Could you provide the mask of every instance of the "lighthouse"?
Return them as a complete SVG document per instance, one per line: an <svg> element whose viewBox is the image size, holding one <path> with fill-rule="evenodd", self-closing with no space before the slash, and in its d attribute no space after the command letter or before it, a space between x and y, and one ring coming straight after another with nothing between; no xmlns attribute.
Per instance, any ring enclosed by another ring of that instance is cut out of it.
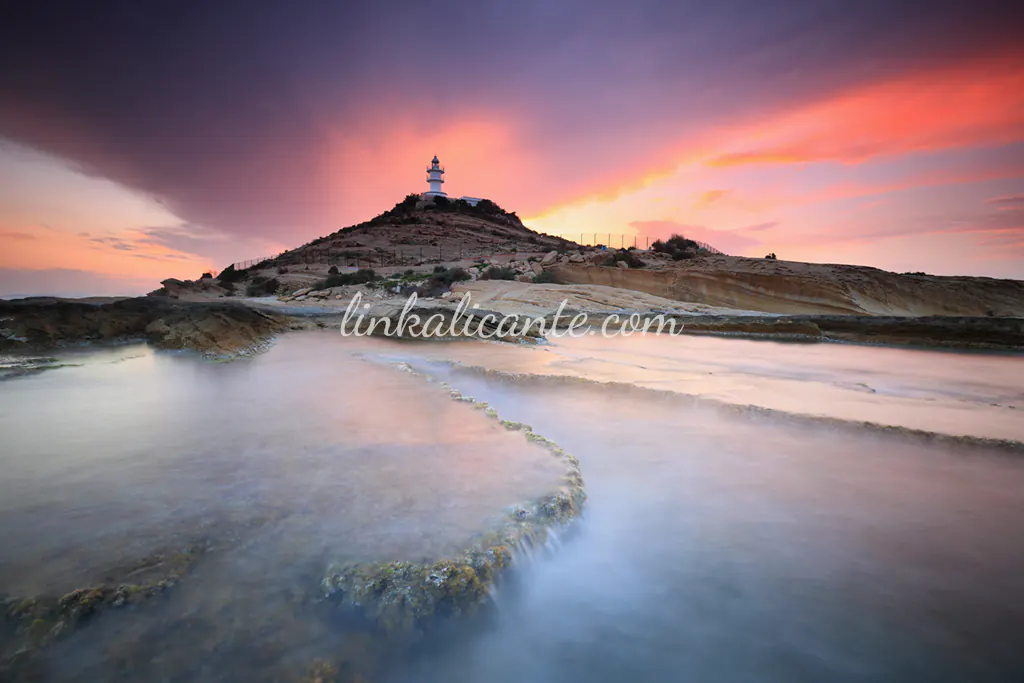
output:
<svg viewBox="0 0 1024 683"><path fill-rule="evenodd" d="M423 195L427 197L435 197L433 196L447 197L446 193L441 189L443 183L445 182L442 177L445 171L439 164L438 157L435 155L431 161L431 166L427 170L428 175L427 180L430 190Z"/></svg>

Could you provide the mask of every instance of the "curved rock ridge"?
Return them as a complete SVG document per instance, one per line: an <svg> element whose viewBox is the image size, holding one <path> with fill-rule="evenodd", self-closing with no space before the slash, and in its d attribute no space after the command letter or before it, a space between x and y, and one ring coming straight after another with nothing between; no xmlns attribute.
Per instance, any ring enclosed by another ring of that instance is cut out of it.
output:
<svg viewBox="0 0 1024 683"><path fill-rule="evenodd" d="M968 435L955 435L895 425L792 412L751 404L741 404L665 389L657 389L640 386L626 382L597 380L567 375L553 375L533 373L518 373L448 360L439 362L449 365L453 370L513 383L526 381L556 386L590 386L613 389L619 394L633 392L639 395L656 397L677 402L682 407L707 407L737 416L758 419L786 420L791 423L822 426L851 431L867 431L878 434L885 434L917 439L936 444L958 445L970 448L993 449L1024 456L1024 441Z"/></svg>
<svg viewBox="0 0 1024 683"><path fill-rule="evenodd" d="M486 604L489 593L504 570L510 567L519 552L542 546L561 530L575 523L583 509L586 500L579 460L525 424L504 420L487 403L463 394L443 381L437 383L452 399L468 403L509 430L522 432L528 441L541 445L566 464L566 473L558 490L526 503L510 507L503 523L496 529L484 534L456 556L429 563L397 561L339 564L329 568L321 583L325 599L334 600L357 613L390 636L417 637L437 618L475 614ZM432 382L437 381L401 362L397 367Z"/></svg>
<svg viewBox="0 0 1024 683"><path fill-rule="evenodd" d="M154 553L123 569L120 574L107 580L94 582L61 595L43 595L24 598L0 598L0 633L6 632L0 651L0 680L23 680L22 676L32 676L39 664L43 649L55 641L69 635L107 610L135 605L170 590L188 575L201 556L210 550L211 545L204 541L174 550Z"/></svg>

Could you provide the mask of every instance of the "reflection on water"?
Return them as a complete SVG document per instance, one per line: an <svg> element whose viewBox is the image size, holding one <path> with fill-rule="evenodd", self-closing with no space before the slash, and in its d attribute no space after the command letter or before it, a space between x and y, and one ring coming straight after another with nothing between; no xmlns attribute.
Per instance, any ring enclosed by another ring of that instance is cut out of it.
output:
<svg viewBox="0 0 1024 683"><path fill-rule="evenodd" d="M477 375L456 372L449 381L462 390L484 398L510 419L524 420L582 458L589 498L582 534L548 560L534 565L519 594L501 602L501 617L489 633L428 657L400 681L728 680L789 681L1022 680L1024 657L1018 646L1024 629L1024 548L1024 466L1018 456L930 444L911 438L817 428L690 407L659 396L590 385L568 386L480 379Z"/></svg>
<svg viewBox="0 0 1024 683"><path fill-rule="evenodd" d="M547 452L406 373L356 358L336 334L289 335L271 352L249 361L213 365L183 354L155 354L136 346L79 354L80 365L0 383L0 432L5 436L0 464L0 595L60 594L89 584L152 553L209 540L225 551L208 555L163 605L139 608L129 620L104 618L60 645L61 651L97 654L96 633L162 639L186 622L239 637L252 628L267 628L269 601L279 622L289 599L313 592L329 561L441 558L465 547L473 536L489 528L505 507L552 490L563 473ZM97 680L102 674L85 670L83 680Z"/></svg>
<svg viewBox="0 0 1024 683"><path fill-rule="evenodd" d="M636 388L498 379L435 362L441 359L517 372L574 376L701 395L722 401L987 437L1022 438L1022 360L1016 357L825 345L808 346L709 338L579 339L537 348L478 343L407 344L313 333L288 335L269 354L225 365L129 346L61 356L64 367L0 382L0 548L0 594L60 593L156 550L205 538L220 544L167 596L101 618L51 647L45 680L291 680L315 657L331 658L353 646L353 637L329 605L310 604L309 594L329 560L437 557L460 547L508 505L546 491L559 473L548 455L386 361L403 360L490 404L505 418L524 422L580 458L590 501L580 531L555 554L524 566L514 584L501 588L494 617L424 644L422 652L379 673L385 681L909 681L1020 681L1024 658L1017 645L1024 624L1024 461L1010 452L719 410Z"/></svg>
<svg viewBox="0 0 1024 683"><path fill-rule="evenodd" d="M694 336L675 337L648 335L628 337L565 337L537 349L495 343L472 345L435 345L422 351L436 358L454 357L465 363L513 372L550 374L609 382L623 382L643 387L692 394L729 403L754 405L796 413L899 426L946 434L1024 440L1024 356L978 352L931 351L842 344L805 344Z"/></svg>

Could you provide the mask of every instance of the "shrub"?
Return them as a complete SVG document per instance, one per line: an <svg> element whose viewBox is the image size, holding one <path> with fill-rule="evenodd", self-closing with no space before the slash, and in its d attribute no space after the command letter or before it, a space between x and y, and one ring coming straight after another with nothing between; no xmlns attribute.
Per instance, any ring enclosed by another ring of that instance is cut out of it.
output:
<svg viewBox="0 0 1024 683"><path fill-rule="evenodd" d="M433 273L438 274L442 273L446 273L448 269L444 266L442 265L438 265L433 268Z"/></svg>
<svg viewBox="0 0 1024 683"><path fill-rule="evenodd" d="M472 277L462 268L458 267L450 269L442 267L440 271L435 267L433 275L415 290L418 295L422 297L436 297L445 292L450 290L451 286L454 282L468 280Z"/></svg>
<svg viewBox="0 0 1024 683"><path fill-rule="evenodd" d="M517 276L516 271L512 268L496 266L491 266L481 274L480 279L487 280L515 280Z"/></svg>
<svg viewBox="0 0 1024 683"><path fill-rule="evenodd" d="M319 281L314 285L315 289L325 289L333 287L363 284L373 286L380 277L371 269L360 269L354 273L329 275L325 280Z"/></svg>
<svg viewBox="0 0 1024 683"><path fill-rule="evenodd" d="M692 258L696 256L700 248L696 241L684 237L678 234L673 234L669 239L664 241L660 239L651 244L651 249L656 252L664 253L670 256L675 260L680 260Z"/></svg>
<svg viewBox="0 0 1024 683"><path fill-rule="evenodd" d="M776 254L774 252L767 254L764 259L772 260L776 260L777 258Z"/></svg>
<svg viewBox="0 0 1024 683"><path fill-rule="evenodd" d="M545 270L535 276L534 281L536 283L542 284L545 283L557 283L557 279L552 271L548 270Z"/></svg>
<svg viewBox="0 0 1024 683"><path fill-rule="evenodd" d="M237 271L232 264L221 271L217 278L222 284L233 283L244 278L245 274L244 271Z"/></svg>
<svg viewBox="0 0 1024 683"><path fill-rule="evenodd" d="M212 273L210 272L204 272L201 276L200 280L207 279L212 279L213 277Z"/></svg>
<svg viewBox="0 0 1024 683"><path fill-rule="evenodd" d="M339 273L337 266L333 266L333 265L329 268L328 273L330 275L335 275Z"/></svg>
<svg viewBox="0 0 1024 683"><path fill-rule="evenodd" d="M276 278L268 278L264 276L257 276L250 282L246 288L246 296L251 297L267 296L276 294L280 284Z"/></svg>
<svg viewBox="0 0 1024 683"><path fill-rule="evenodd" d="M605 259L605 265L614 267L619 262L625 262L631 268L641 268L645 266L644 262L637 257L629 250L621 249Z"/></svg>

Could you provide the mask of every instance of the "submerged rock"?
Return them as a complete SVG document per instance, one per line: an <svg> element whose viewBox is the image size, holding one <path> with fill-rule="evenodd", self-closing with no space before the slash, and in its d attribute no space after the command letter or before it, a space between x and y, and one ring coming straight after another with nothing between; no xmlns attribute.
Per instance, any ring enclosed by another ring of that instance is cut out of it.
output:
<svg viewBox="0 0 1024 683"><path fill-rule="evenodd" d="M391 561L379 563L351 563L332 566L321 583L325 596L358 613L389 635L406 638L418 636L436 619L474 615L484 607L489 592L503 571L512 564L514 553L520 549L526 551L544 544L555 530L572 524L582 511L586 498L578 460L541 435L534 433L529 425L503 420L488 406L442 383L452 399L469 403L485 411L485 415L500 422L508 430L522 432L527 440L545 448L566 464L566 474L559 489L528 504L512 506L503 525L480 538L476 543L454 557L426 563ZM406 365L405 370L419 375Z"/></svg>
<svg viewBox="0 0 1024 683"><path fill-rule="evenodd" d="M58 597L45 595L18 599L10 598L0 600L5 638L0 639L0 680L19 679L35 668L40 651L57 638L68 635L106 610L140 602L157 595L172 587L190 571L198 559L208 548L204 545L196 545L180 550L154 554L122 570L119 577L73 590Z"/></svg>

